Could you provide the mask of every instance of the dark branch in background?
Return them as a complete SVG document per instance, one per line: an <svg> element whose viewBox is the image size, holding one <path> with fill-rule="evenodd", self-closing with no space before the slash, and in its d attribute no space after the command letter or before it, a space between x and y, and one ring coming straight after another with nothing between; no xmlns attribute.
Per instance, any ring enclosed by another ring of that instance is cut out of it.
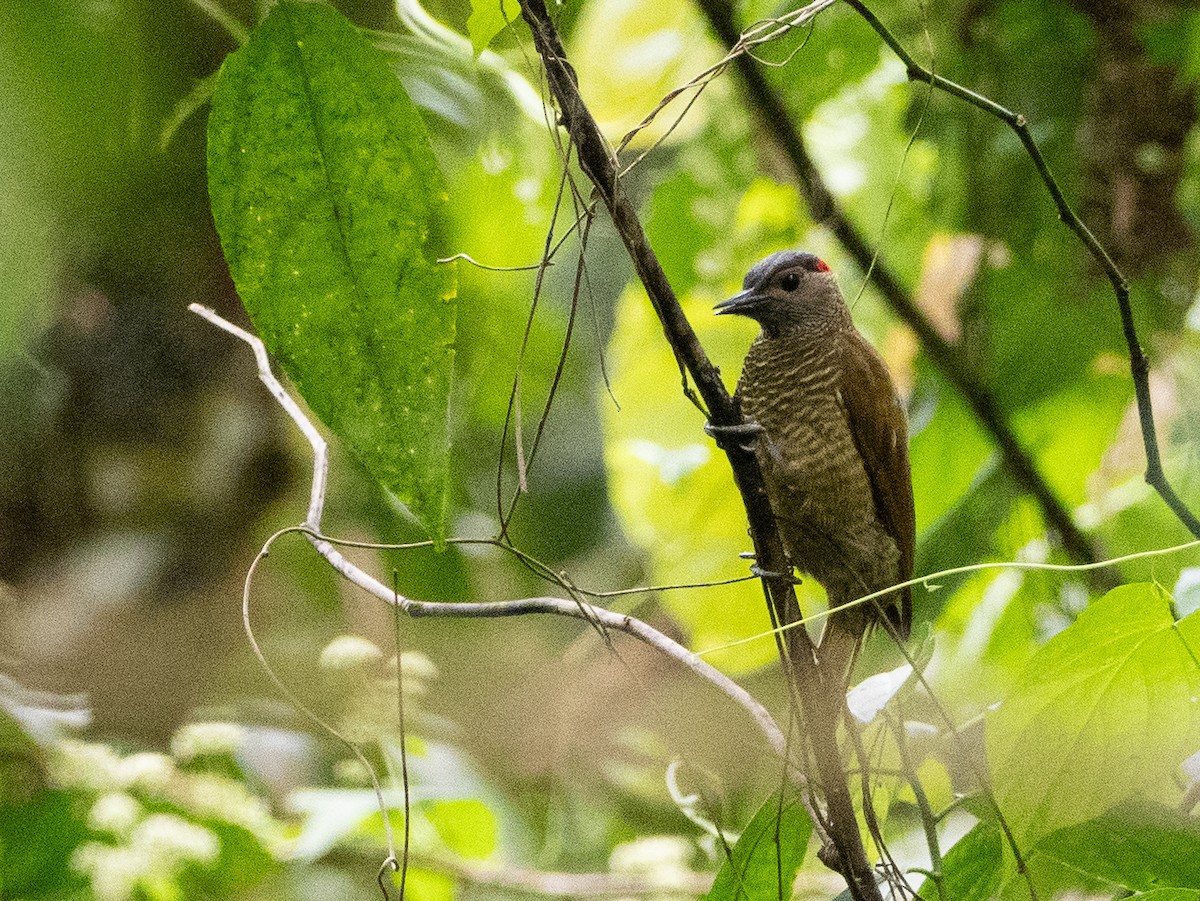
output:
<svg viewBox="0 0 1200 901"><path fill-rule="evenodd" d="M714 425L734 426L742 421L738 406L725 387L687 319L619 182L615 158L581 97L556 28L542 0L525 0L520 7L544 67L548 85L577 153L579 164L609 211L677 359L691 377ZM862 843L837 742L838 716L829 714L840 706L840 698L831 698L821 679L811 642L804 628L793 628L780 648L806 722L829 814L828 830L854 901L882 901ZM727 451L736 484L742 496L758 561L766 571L788 574L790 570L755 455L732 445ZM800 613L793 589L786 576L763 580L772 614L781 625L798 621Z"/></svg>
<svg viewBox="0 0 1200 901"><path fill-rule="evenodd" d="M897 39L860 0L845 1L861 15L905 65L908 80L925 82L975 106L1006 123L1016 134L1032 160L1057 209L1059 219L1073 231L1103 270L1115 292L1128 351L1147 463L1144 480L1157 491L1172 511L1196 538L1200 538L1200 522L1174 491L1163 471L1153 414L1149 382L1149 362L1140 345L1133 317L1127 280L1104 247L1070 207L1031 134L1025 117L949 80L935 74L918 64Z"/></svg>
<svg viewBox="0 0 1200 901"><path fill-rule="evenodd" d="M773 136L788 158L814 221L828 227L863 272L872 272L876 286L894 313L917 335L922 347L945 378L956 388L997 444L1004 464L1018 484L1037 501L1050 528L1059 534L1066 553L1078 563L1094 563L1101 557L1077 525L1064 505L1040 474L993 397L964 358L960 348L939 333L891 269L881 261L824 182L779 92L768 82L751 54L738 54L734 61L749 98L766 130ZM695 0L720 40L732 52L743 41L728 0ZM1115 574L1108 570L1096 570L1093 579L1098 587L1109 588L1118 584ZM861 5L847 0L857 10Z"/></svg>

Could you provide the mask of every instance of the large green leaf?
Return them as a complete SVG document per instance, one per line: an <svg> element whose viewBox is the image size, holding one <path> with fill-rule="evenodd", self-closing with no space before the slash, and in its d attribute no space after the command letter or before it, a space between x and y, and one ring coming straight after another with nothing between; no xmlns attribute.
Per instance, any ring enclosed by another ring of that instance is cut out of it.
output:
<svg viewBox="0 0 1200 901"><path fill-rule="evenodd" d="M404 502L435 537L443 535L448 446L447 415L455 330L452 275L437 266L428 240L447 198L422 120L383 58L337 11L322 5L281 3L222 69L209 121L208 171L213 213L233 279L259 333L315 412L342 438L382 484Z"/></svg>
<svg viewBox="0 0 1200 901"><path fill-rule="evenodd" d="M1174 622L1168 597L1154 585L1139 584L1120 587L1102 598L1036 653L1001 706L987 720L986 746L997 802L1018 842L1025 848L1050 832L1096 817L1111 807L1137 795L1154 796L1172 791L1177 767L1200 743L1200 664L1200 615Z"/></svg>
<svg viewBox="0 0 1200 901"><path fill-rule="evenodd" d="M1169 808L1153 805L1136 805L1113 810L1099 818L1050 834L1039 845L1039 850L1067 863L1073 867L1133 890L1146 891L1159 888L1200 888L1200 828L1194 819Z"/></svg>
<svg viewBox="0 0 1200 901"><path fill-rule="evenodd" d="M998 826L988 822L980 822L953 846L943 859L940 885L928 878L921 888L920 896L927 899L952 899L956 901L987 901L993 897L1001 883L1003 858L1002 837Z"/></svg>
<svg viewBox="0 0 1200 901"><path fill-rule="evenodd" d="M796 798L785 798L781 805L779 795L771 795L759 809L723 863L707 896L707 901L774 901L790 897L792 884L803 860L812 830L812 823L806 811Z"/></svg>

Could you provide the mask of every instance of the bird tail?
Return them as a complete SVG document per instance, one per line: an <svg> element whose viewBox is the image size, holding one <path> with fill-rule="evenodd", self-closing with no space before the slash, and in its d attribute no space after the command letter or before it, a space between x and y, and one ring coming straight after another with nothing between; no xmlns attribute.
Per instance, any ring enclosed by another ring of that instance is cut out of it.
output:
<svg viewBox="0 0 1200 901"><path fill-rule="evenodd" d="M821 674L829 689L831 700L843 702L851 681L853 670L862 646L864 631L862 622L854 622L860 618L843 614L830 617L821 638L817 652Z"/></svg>
<svg viewBox="0 0 1200 901"><path fill-rule="evenodd" d="M864 613L861 608L837 610L829 617L817 650L821 673L834 696L843 699L850 686L853 671L864 642L876 626L881 628L898 643L907 640L910 631L911 603L907 595L898 603L881 609L878 605L873 613Z"/></svg>

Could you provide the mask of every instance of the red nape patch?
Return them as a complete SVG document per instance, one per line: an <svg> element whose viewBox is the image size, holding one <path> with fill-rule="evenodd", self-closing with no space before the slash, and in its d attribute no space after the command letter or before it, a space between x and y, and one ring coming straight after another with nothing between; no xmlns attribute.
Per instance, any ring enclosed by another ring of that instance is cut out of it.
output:
<svg viewBox="0 0 1200 901"><path fill-rule="evenodd" d="M830 267L822 260L818 258L816 269L820 272L827 272L831 271Z"/></svg>

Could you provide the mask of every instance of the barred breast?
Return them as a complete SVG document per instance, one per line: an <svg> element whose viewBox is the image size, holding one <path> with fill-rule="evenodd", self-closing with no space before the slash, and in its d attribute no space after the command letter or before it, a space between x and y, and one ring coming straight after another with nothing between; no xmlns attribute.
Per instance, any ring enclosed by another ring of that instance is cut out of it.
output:
<svg viewBox="0 0 1200 901"><path fill-rule="evenodd" d="M773 339L760 335L749 350L737 390L744 415L762 425L766 433L755 448L785 545L794 566L814 576L825 587L834 605L893 584L899 572L899 554L895 541L880 524L871 483L853 435L839 387L836 340L806 341L794 337Z"/></svg>

